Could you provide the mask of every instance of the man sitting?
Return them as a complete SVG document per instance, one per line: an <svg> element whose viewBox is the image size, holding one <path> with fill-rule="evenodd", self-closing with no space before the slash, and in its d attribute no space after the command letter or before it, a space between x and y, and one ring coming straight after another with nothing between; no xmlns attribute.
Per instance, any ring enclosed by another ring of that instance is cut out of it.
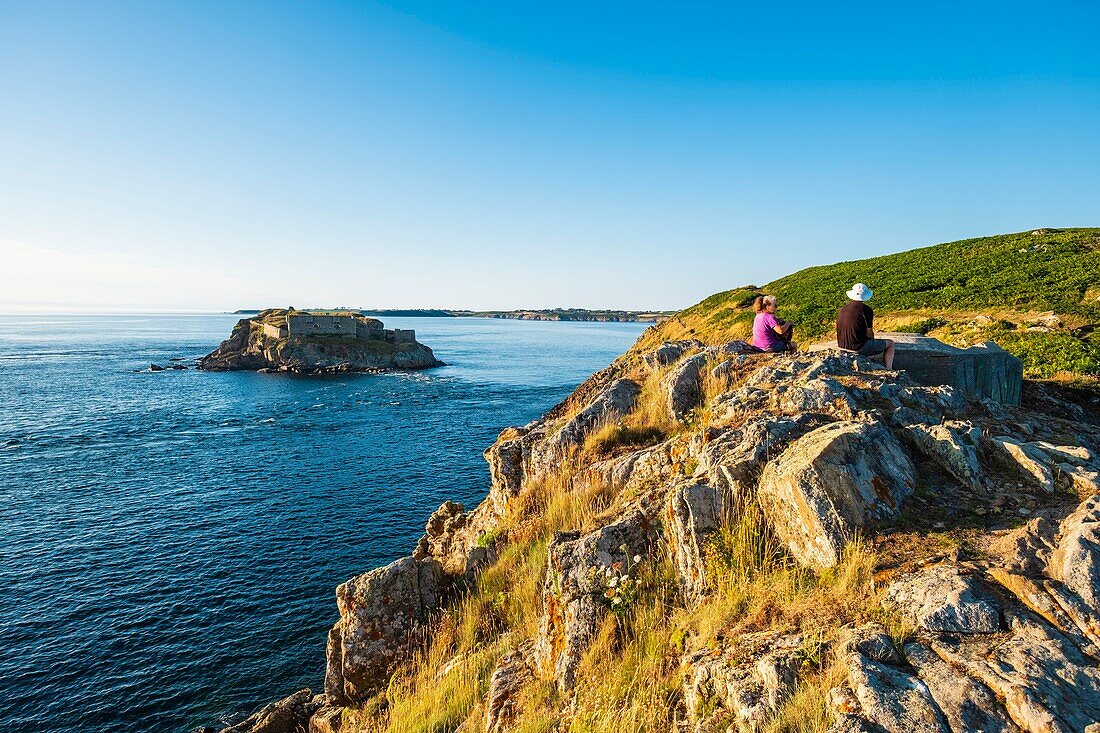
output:
<svg viewBox="0 0 1100 733"><path fill-rule="evenodd" d="M892 340L875 338L873 326L873 310L865 303L873 296L873 291L862 283L857 283L846 293L850 300L838 311L836 324L837 345L843 350L867 356L883 355L886 368L892 370L896 343Z"/></svg>

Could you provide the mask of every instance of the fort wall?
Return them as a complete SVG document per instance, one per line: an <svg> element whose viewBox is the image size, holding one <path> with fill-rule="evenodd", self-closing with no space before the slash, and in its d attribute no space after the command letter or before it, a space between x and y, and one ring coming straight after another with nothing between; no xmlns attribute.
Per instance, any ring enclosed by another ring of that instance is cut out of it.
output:
<svg viewBox="0 0 1100 733"><path fill-rule="evenodd" d="M279 339L285 338L288 334L287 328L278 326L268 323L260 323L261 327L264 334L270 338Z"/></svg>
<svg viewBox="0 0 1100 733"><path fill-rule="evenodd" d="M293 336L324 335L347 336L354 337L358 335L358 321L354 316L344 315L289 314L287 318L288 335Z"/></svg>
<svg viewBox="0 0 1100 733"><path fill-rule="evenodd" d="M356 335L361 338L384 338L383 322L373 319L369 319L366 323L361 320L357 320L356 325Z"/></svg>
<svg viewBox="0 0 1100 733"><path fill-rule="evenodd" d="M289 337L336 336L380 340L395 344L415 344L415 329L385 329L380 320L358 318L351 315L338 315L293 313L286 316L286 326L281 326L263 322L259 324L264 334L271 338L280 339Z"/></svg>

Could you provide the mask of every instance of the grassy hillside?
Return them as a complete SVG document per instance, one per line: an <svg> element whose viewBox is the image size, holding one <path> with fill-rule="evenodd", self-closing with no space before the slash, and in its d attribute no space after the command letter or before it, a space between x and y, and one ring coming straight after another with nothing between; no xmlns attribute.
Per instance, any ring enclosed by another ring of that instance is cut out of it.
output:
<svg viewBox="0 0 1100 733"><path fill-rule="evenodd" d="M875 258L808 268L760 287L749 286L719 293L685 310L645 334L636 349L645 352L666 339L696 338L712 344L751 334L752 300L759 292L778 296L780 315L797 323L796 340L802 343L831 339L836 311L846 300L845 291L856 281L866 282L875 292L876 329L924 332L960 346L991 340L1023 359L1028 378L1085 377L1094 381L1100 371L1100 297L1100 228L1028 232L958 241ZM1057 318L1042 317L1052 312Z"/></svg>

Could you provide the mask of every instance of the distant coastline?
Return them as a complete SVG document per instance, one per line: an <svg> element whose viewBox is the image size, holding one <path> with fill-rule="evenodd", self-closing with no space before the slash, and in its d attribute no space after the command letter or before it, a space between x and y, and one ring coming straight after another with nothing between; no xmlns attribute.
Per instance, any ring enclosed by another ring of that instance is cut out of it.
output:
<svg viewBox="0 0 1100 733"><path fill-rule="evenodd" d="M482 311L435 309L359 309L342 308L338 310L353 310L365 316L378 317L471 317L505 319L549 321L634 322L658 323L673 315L675 311L593 310L574 308L538 309L526 309L499 311ZM260 313L260 309L241 309L233 312L234 315L254 315Z"/></svg>

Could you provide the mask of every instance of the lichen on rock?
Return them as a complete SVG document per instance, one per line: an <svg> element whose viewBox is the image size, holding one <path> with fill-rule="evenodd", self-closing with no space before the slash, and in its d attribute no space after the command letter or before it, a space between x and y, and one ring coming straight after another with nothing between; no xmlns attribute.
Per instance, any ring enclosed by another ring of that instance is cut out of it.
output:
<svg viewBox="0 0 1100 733"><path fill-rule="evenodd" d="M800 438L765 468L759 484L759 497L770 522L796 560L817 568L835 567L845 546L860 531L897 514L915 484L915 469L910 458L890 431L879 422L836 422L817 429Z"/></svg>

